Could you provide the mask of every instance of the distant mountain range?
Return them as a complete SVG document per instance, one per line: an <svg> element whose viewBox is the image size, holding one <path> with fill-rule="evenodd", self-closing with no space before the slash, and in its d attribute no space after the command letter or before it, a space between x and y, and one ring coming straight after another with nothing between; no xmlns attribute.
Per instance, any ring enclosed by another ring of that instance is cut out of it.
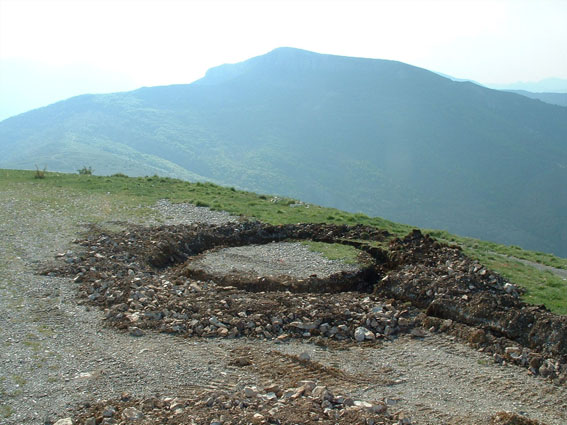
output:
<svg viewBox="0 0 567 425"><path fill-rule="evenodd" d="M521 82L509 84L481 84L473 80L461 79L437 72L442 76L458 82L469 82L489 88L511 92L552 104L562 106L567 106L567 80L556 78L549 78L538 82L526 83Z"/></svg>
<svg viewBox="0 0 567 425"><path fill-rule="evenodd" d="M536 93L523 90L507 90L507 91L522 95L533 99L537 99L547 103L552 104L563 106L567 106L567 93L558 93L538 92Z"/></svg>
<svg viewBox="0 0 567 425"><path fill-rule="evenodd" d="M516 90L533 92L534 93L567 93L567 80L560 78L547 78L543 80L535 82L521 82L502 84L487 84L486 87L502 90L516 91Z"/></svg>
<svg viewBox="0 0 567 425"><path fill-rule="evenodd" d="M132 175L160 174L188 179L204 179L253 191L294 196L309 202L365 213L424 227L447 229L452 232L567 256L567 109L513 93L491 90L469 82L456 82L429 71L398 62L326 55L283 47L241 63L212 68L204 78L192 84L145 88L123 93L78 96L0 122L0 168L34 168L35 164L53 170L74 172L85 165L92 166L97 174L126 173Z"/></svg>

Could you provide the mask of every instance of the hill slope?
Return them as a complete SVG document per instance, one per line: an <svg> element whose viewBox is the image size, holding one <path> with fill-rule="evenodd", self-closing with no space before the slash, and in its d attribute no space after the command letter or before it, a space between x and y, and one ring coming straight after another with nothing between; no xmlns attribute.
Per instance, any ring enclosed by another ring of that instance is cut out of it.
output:
<svg viewBox="0 0 567 425"><path fill-rule="evenodd" d="M360 211L426 227L442 228L458 233L567 256L567 119L567 109L464 82L455 82L425 70L397 62L323 55L295 49L283 48L238 64L218 66L194 84L140 89L132 92L77 97L0 122L0 147L4 153L0 167L32 169L35 163L56 170L73 171L87 163L99 173L159 174L191 179L205 179L256 191L289 195L351 211Z"/></svg>

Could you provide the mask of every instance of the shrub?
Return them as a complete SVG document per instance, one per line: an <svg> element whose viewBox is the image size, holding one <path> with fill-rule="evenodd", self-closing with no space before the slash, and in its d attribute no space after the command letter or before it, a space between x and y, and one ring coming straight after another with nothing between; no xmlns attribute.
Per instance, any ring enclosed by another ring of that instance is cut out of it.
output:
<svg viewBox="0 0 567 425"><path fill-rule="evenodd" d="M44 170L40 170L38 166L36 164L36 172L34 176L34 178L39 179L44 179L46 176L46 171L47 167L45 165L43 169Z"/></svg>
<svg viewBox="0 0 567 425"><path fill-rule="evenodd" d="M90 167L85 166L81 169L77 170L80 175L92 175L93 171L93 169L89 166Z"/></svg>
<svg viewBox="0 0 567 425"><path fill-rule="evenodd" d="M116 174L112 174L111 177L124 178L128 178L129 176L125 174L121 173L114 173Z"/></svg>

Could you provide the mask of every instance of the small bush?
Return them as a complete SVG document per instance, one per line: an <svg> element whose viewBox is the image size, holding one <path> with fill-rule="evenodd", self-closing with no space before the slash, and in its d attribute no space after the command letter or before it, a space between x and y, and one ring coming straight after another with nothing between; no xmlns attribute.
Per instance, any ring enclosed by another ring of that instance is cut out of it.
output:
<svg viewBox="0 0 567 425"><path fill-rule="evenodd" d="M40 170L38 166L36 164L36 172L34 176L34 178L39 179L45 179L47 170L46 172L47 167L45 165L43 169L44 170Z"/></svg>
<svg viewBox="0 0 567 425"><path fill-rule="evenodd" d="M199 200L200 201L197 201L195 205L198 207L207 207L211 206L207 203Z"/></svg>
<svg viewBox="0 0 567 425"><path fill-rule="evenodd" d="M112 174L111 177L122 178L128 178L129 176L125 175L127 174L119 173L114 173L116 174Z"/></svg>
<svg viewBox="0 0 567 425"><path fill-rule="evenodd" d="M77 170L80 175L92 175L93 171L95 171L91 168L93 167L89 167L85 166L81 169Z"/></svg>

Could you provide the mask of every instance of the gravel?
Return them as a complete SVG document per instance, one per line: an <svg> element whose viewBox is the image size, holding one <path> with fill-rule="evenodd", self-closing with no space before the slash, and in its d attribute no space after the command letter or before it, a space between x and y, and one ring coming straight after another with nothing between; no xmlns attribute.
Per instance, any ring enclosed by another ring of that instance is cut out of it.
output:
<svg viewBox="0 0 567 425"><path fill-rule="evenodd" d="M319 253L311 251L304 245L300 243L281 242L269 244L227 248L211 252L191 262L191 268L202 268L207 271L220 275L234 273L244 273L259 276L287 276L300 279L314 275L323 278L342 271L355 272L361 268L355 265L336 260L330 260L324 257Z"/></svg>
<svg viewBox="0 0 567 425"><path fill-rule="evenodd" d="M200 207L190 204L183 203L173 204L168 200L162 199L164 200L158 200L153 208L160 216L164 218L166 223L175 224L181 224L204 223L218 225L238 221L238 217L232 216L228 213L223 211L213 211L206 207Z"/></svg>

